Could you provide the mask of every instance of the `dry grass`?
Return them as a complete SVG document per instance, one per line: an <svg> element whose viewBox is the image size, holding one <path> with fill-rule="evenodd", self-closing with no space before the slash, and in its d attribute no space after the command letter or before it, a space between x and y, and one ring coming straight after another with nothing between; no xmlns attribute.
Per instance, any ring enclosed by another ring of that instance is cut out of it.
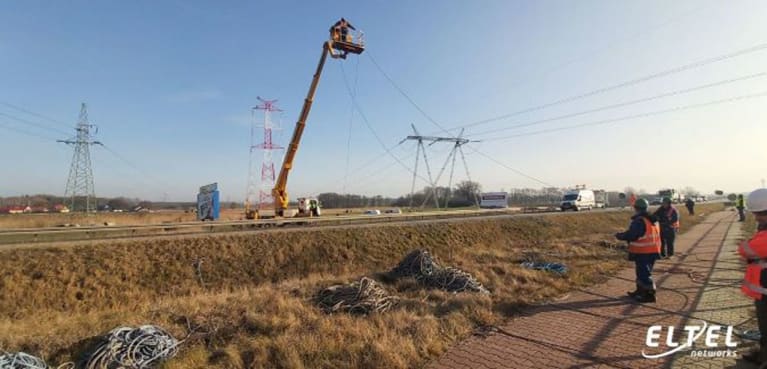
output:
<svg viewBox="0 0 767 369"><path fill-rule="evenodd" d="M149 240L62 248L18 249L0 254L0 348L30 352L56 363L76 358L87 346L87 339L120 325L157 324L167 328L178 337L185 336L190 326L197 330L178 356L164 365L169 368L416 368L445 351L449 345L467 336L478 326L497 324L523 310L526 305L540 303L569 291L573 286L585 286L599 282L626 264L621 253L601 246L627 224L627 213L593 213L490 220L341 229L322 229L176 240ZM454 294L421 288L412 280L391 281L377 273L387 271L413 248L425 248L445 262L474 274L493 294ZM362 275L374 276L402 300L387 314L356 317L345 314L327 315L311 303L314 293L324 287L357 279ZM565 278L521 268L518 264L529 255L566 263L571 271ZM200 285L193 263L201 258L204 286ZM685 218L684 228L703 218ZM711 211L700 205L699 213Z"/></svg>

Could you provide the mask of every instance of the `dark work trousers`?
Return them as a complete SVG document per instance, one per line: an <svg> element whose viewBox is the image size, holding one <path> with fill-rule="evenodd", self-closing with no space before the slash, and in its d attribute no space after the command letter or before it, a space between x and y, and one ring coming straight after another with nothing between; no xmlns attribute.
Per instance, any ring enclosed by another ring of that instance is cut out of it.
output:
<svg viewBox="0 0 767 369"><path fill-rule="evenodd" d="M762 357L767 356L767 337L767 300L763 294L762 299L755 301L756 314L758 325L759 330L761 335L760 342Z"/></svg>
<svg viewBox="0 0 767 369"><path fill-rule="evenodd" d="M674 245L676 233L676 229L669 227L662 227L660 237L661 235L661 244L662 242L661 251L661 257L671 256L675 255L674 254Z"/></svg>
<svg viewBox="0 0 767 369"><path fill-rule="evenodd" d="M635 254L633 255L636 271L636 280L637 286L649 290L655 290L654 282L651 275L657 255L658 254Z"/></svg>
<svg viewBox="0 0 767 369"><path fill-rule="evenodd" d="M739 207L737 208L739 216L739 221L741 222L745 221L745 208L741 207Z"/></svg>
<svg viewBox="0 0 767 369"><path fill-rule="evenodd" d="M689 215L694 215L694 206L686 206Z"/></svg>

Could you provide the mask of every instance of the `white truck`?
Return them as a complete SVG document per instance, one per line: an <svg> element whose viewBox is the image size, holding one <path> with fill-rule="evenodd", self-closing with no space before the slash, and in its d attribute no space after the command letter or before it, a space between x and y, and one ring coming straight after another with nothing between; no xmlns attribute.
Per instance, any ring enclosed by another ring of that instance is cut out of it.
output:
<svg viewBox="0 0 767 369"><path fill-rule="evenodd" d="M490 192L486 193L482 193L480 196L480 208L486 209L497 208L508 208L508 202L509 196L507 192Z"/></svg>
<svg viewBox="0 0 767 369"><path fill-rule="evenodd" d="M561 202L560 207L562 211L570 210L577 211L584 209L590 210L597 206L594 193L592 190L582 189L577 189L573 190L570 190L565 193Z"/></svg>

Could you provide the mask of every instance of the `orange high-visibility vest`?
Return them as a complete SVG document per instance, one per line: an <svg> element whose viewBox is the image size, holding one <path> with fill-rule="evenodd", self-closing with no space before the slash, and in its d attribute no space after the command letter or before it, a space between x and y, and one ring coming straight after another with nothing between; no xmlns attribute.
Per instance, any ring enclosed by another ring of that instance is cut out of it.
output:
<svg viewBox="0 0 767 369"><path fill-rule="evenodd" d="M679 230L680 228L680 223L678 213L677 216L677 220L673 223L671 225L675 230ZM673 212L676 212L676 209L673 207L669 207L669 209L667 212L667 218L670 219Z"/></svg>
<svg viewBox="0 0 767 369"><path fill-rule="evenodd" d="M760 231L751 239L743 242L738 249L739 254L748 261L744 278L741 290L744 294L755 300L761 300L763 295L767 294L767 288L763 287L761 283L761 273L763 269L767 267L767 231Z"/></svg>
<svg viewBox="0 0 767 369"><path fill-rule="evenodd" d="M661 241L659 233L659 228L648 220L647 218L643 217L643 219L645 226L645 234L638 239L629 243L629 247L628 249L629 253L640 254L647 254L660 253L661 249Z"/></svg>

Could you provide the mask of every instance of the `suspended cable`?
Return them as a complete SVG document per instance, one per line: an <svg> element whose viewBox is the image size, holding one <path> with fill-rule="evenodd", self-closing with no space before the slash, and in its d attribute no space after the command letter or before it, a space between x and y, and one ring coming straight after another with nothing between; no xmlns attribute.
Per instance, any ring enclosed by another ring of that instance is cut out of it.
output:
<svg viewBox="0 0 767 369"><path fill-rule="evenodd" d="M368 51L367 55L376 67L395 89L428 120L447 134L452 136L452 134L435 120L418 105L380 66ZM516 169L506 166L505 164L499 163L502 166L513 171L514 172L527 178L533 179L541 183L548 184L540 181ZM490 156L480 152L477 149L467 145L474 151L484 156L488 157ZM468 166L461 150L462 158L468 174Z"/></svg>
<svg viewBox="0 0 767 369"><path fill-rule="evenodd" d="M477 150L471 147L469 147L473 152L478 154L492 161L500 166L509 170L519 175L534 181L545 186L550 187L557 187L553 185L537 178L524 173L497 160L497 159L491 156ZM464 160L465 162L465 157Z"/></svg>
<svg viewBox="0 0 767 369"><path fill-rule="evenodd" d="M17 128L15 127L0 123L0 127L26 135L42 139L48 141L52 141L50 142L56 141L56 138L53 138L42 135L38 133L31 132Z"/></svg>
<svg viewBox="0 0 767 369"><path fill-rule="evenodd" d="M342 189L342 193L346 193L346 191L348 180L350 162L351 146L353 126L354 114L355 111L353 102L350 107L347 141L346 144L346 151L345 170L343 184ZM354 84L352 92L355 98L356 98L358 86L359 66L360 58L356 58L355 70L354 75ZM346 74L342 63L338 63L339 67L340 66L345 79Z"/></svg>
<svg viewBox="0 0 767 369"><path fill-rule="evenodd" d="M392 152L386 145L372 126L360 106L355 96L351 93L351 88L345 74L343 74L343 78L344 84L353 104L360 116L363 122L379 144L386 152L390 156L398 162L400 166L401 166L409 172L419 177L428 182L429 181L416 173L396 156Z"/></svg>
<svg viewBox="0 0 767 369"><path fill-rule="evenodd" d="M32 121L9 114L0 111L0 115L21 123L33 126L38 128L47 130L61 134L66 135L71 135L71 133L64 131L60 129L54 128L37 123Z"/></svg>
<svg viewBox="0 0 767 369"><path fill-rule="evenodd" d="M366 54L372 62L376 68L385 78L395 90L396 90L417 110L429 121L441 130L449 135L451 135L449 131L447 130L427 113L389 76L377 62L371 53L368 51Z"/></svg>
<svg viewBox="0 0 767 369"><path fill-rule="evenodd" d="M767 96L767 91L753 94L744 95L702 103L683 106L644 113L637 114L585 123L563 127L559 127L524 133L506 136L485 139L484 142L503 140L519 137L538 135L546 133L575 129L584 127L608 124L647 117L661 115L676 112L696 109L718 105L744 100L763 97Z"/></svg>
<svg viewBox="0 0 767 369"><path fill-rule="evenodd" d="M680 90L673 91L653 96L605 106L573 113L558 116L509 126L480 132L472 134L472 137L505 131L565 119L627 106L679 95L710 88L717 87L729 84L767 76L767 72L753 74L744 76L715 82L702 85Z"/></svg>
<svg viewBox="0 0 767 369"><path fill-rule="evenodd" d="M46 116L24 108L16 105L5 102L0 101L0 104L11 108L46 120L52 122L68 126L71 124L69 124L56 119L51 118Z"/></svg>
<svg viewBox="0 0 767 369"><path fill-rule="evenodd" d="M537 111L578 100L638 84L655 79L664 77L689 70L702 67L710 64L738 57L765 50L767 49L767 43L762 43L751 47L727 54L712 57L647 75L579 94L559 99L552 102L523 109L513 112L469 123L455 126L448 129L450 131L454 131L463 128L468 128L510 118L522 114Z"/></svg>

